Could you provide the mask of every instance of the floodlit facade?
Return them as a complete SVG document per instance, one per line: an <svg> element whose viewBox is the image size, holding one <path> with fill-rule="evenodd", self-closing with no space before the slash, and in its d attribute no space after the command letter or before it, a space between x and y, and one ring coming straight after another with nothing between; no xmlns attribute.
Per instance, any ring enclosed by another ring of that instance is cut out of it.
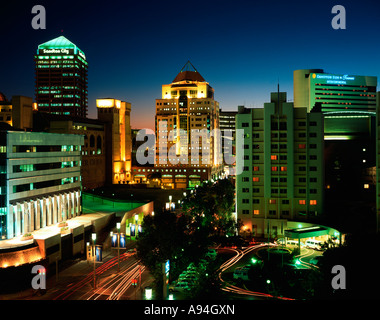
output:
<svg viewBox="0 0 380 320"><path fill-rule="evenodd" d="M309 112L315 108L320 108L325 117L324 126L324 135L326 140L347 140L357 138L371 130L371 124L374 124L374 119L376 112L376 97L377 77L373 76L342 75L336 74L327 74L321 69L303 69L294 71L294 108L306 107Z"/></svg>
<svg viewBox="0 0 380 320"><path fill-rule="evenodd" d="M132 177L131 173L132 161L132 138L130 122L131 103L111 98L106 98L102 99L97 99L96 104L98 112L98 119L104 122L106 130L105 134L106 140L105 144L106 152L106 182L110 184L125 184L130 182Z"/></svg>
<svg viewBox="0 0 380 320"><path fill-rule="evenodd" d="M167 188L182 188L193 187L205 180L209 180L218 177L222 171L222 151L219 133L219 104L214 98L214 89L204 79L189 61L188 61L175 78L171 84L162 85L162 99L156 99L155 131L156 135L156 149L155 168L161 172L162 185Z"/></svg>
<svg viewBox="0 0 380 320"><path fill-rule="evenodd" d="M256 108L248 109L240 106L236 118L236 129L244 130L243 137L244 141L243 148L236 148L236 168L242 168L242 173L236 176L236 196L237 218L243 221L243 231L254 236L266 236L275 237L283 234L288 221L312 221L322 214L323 204L324 169L323 164L323 118L320 112L308 113L306 108L294 108L292 103L286 102L286 92L271 93L271 103L264 103L264 108Z"/></svg>
<svg viewBox="0 0 380 320"><path fill-rule="evenodd" d="M83 143L83 136L75 135L3 130L0 135L0 236L1 240L13 238L77 216L81 214L81 177L80 173L81 159L81 147Z"/></svg>
<svg viewBox="0 0 380 320"><path fill-rule="evenodd" d="M19 96L13 96L10 102L7 100L4 94L0 93L0 121L8 124L11 126L22 129L31 129L33 126L33 111L36 107L36 105L33 101L31 97Z"/></svg>
<svg viewBox="0 0 380 320"><path fill-rule="evenodd" d="M35 91L36 101L40 111L63 115L69 115L83 117L87 116L88 101L87 82L88 63L84 52L64 36L63 35L38 46L37 52L34 58L36 78Z"/></svg>

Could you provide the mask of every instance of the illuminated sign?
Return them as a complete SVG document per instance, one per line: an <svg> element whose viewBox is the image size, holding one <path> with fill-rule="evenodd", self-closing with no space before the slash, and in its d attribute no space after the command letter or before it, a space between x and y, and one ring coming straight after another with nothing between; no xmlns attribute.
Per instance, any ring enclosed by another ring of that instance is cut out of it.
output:
<svg viewBox="0 0 380 320"><path fill-rule="evenodd" d="M54 53L54 54L58 53L69 54L69 50L67 49L43 49L43 53L47 54L50 53Z"/></svg>
<svg viewBox="0 0 380 320"><path fill-rule="evenodd" d="M125 234L121 233L120 236L120 248L126 248L126 239Z"/></svg>
<svg viewBox="0 0 380 320"><path fill-rule="evenodd" d="M170 270L170 262L168 259L165 264L165 273L168 273Z"/></svg>
<svg viewBox="0 0 380 320"><path fill-rule="evenodd" d="M329 84L346 84L348 80L349 81L354 81L355 79L355 77L354 76L342 75L322 74L315 74L315 72L312 76L313 79L317 79L326 80L326 83Z"/></svg>

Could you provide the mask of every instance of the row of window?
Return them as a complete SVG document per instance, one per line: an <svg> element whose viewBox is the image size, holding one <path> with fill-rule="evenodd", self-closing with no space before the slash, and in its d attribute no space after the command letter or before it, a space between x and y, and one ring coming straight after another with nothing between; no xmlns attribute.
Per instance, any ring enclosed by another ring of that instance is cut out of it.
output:
<svg viewBox="0 0 380 320"><path fill-rule="evenodd" d="M12 151L13 153L32 152L68 152L79 151L81 150L81 146L77 145L42 145L38 146L22 145L13 145Z"/></svg>
<svg viewBox="0 0 380 320"><path fill-rule="evenodd" d="M62 168L66 168L77 167L80 165L80 161L64 161L62 162L47 163L33 164L29 164L13 165L13 173L24 172L30 172L35 171L46 170Z"/></svg>
<svg viewBox="0 0 380 320"><path fill-rule="evenodd" d="M278 122L271 122L271 129L274 130L278 130L278 127L280 130L287 130L287 122L279 122L279 128L278 126ZM297 124L301 127L306 126L306 121L298 121ZM260 127L260 122L252 122L252 127ZM246 128L244 127L249 127L249 122L243 122L241 125L241 127ZM309 124L309 126L317 126L317 122L315 121L310 121Z"/></svg>
<svg viewBox="0 0 380 320"><path fill-rule="evenodd" d="M281 204L286 205L290 204L290 203L289 199L282 199L281 202ZM299 205L306 205L306 201L305 199L301 199L297 201ZM270 204L277 204L277 199L269 199L268 202ZM242 198L242 203L248 204L250 203L250 199L246 198L244 198L243 200ZM312 205L317 205L317 200L309 200L309 204ZM254 204L258 204L260 203L260 199L252 199L252 203Z"/></svg>
<svg viewBox="0 0 380 320"><path fill-rule="evenodd" d="M282 215L286 216L290 214L289 210L281 210L281 215ZM277 211L275 210L270 210L268 211L269 215L277 215ZM252 211L254 215L258 215L260 214L260 210L256 209ZM250 212L250 210L242 210L242 214L249 214ZM304 212L299 212L298 214L304 215L306 213ZM316 212L312 212L315 214L316 214ZM311 211L310 213L312 213Z"/></svg>
<svg viewBox="0 0 380 320"><path fill-rule="evenodd" d="M24 184L13 186L13 193L23 192L33 190L56 186L67 184L77 182L79 181L80 177L77 176L73 177L46 181L31 183Z"/></svg>
<svg viewBox="0 0 380 320"><path fill-rule="evenodd" d="M288 191L288 189L286 188L284 189L272 188L271 191L272 194L278 194L278 193L282 194L286 194ZM313 188L309 189L309 191L310 194L315 194L319 191L316 190L318 189ZM307 190L303 188L299 188L298 191L301 194L306 194L306 192ZM252 188L252 193L260 193L260 188ZM242 188L242 193L248 193L250 192L250 188Z"/></svg>

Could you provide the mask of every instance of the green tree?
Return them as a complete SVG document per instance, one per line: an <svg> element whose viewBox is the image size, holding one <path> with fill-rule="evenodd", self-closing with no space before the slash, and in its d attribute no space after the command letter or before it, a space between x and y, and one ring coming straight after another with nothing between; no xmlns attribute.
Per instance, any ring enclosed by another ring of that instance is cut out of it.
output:
<svg viewBox="0 0 380 320"><path fill-rule="evenodd" d="M188 239L188 228L187 228L189 221L187 217L183 215L178 216L173 212L165 211L161 211L152 216L148 215L144 217L142 224L143 231L136 242L137 250L137 256L149 270L155 279L156 291L159 299L162 293L162 263L164 263L168 260L173 261L182 256L184 248L187 247Z"/></svg>
<svg viewBox="0 0 380 320"><path fill-rule="evenodd" d="M227 179L222 179L213 184L209 183L204 183L196 189L194 193L187 195L183 201L182 209L184 213L191 216L198 228L204 232L209 236L216 239L226 235L232 235L235 233L237 225L232 215L235 207L234 199L235 195L234 185Z"/></svg>

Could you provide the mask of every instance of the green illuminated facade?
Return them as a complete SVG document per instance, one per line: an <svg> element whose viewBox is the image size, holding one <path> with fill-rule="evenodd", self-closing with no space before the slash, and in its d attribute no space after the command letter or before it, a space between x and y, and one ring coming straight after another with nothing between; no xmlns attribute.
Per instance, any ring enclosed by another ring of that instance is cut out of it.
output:
<svg viewBox="0 0 380 320"><path fill-rule="evenodd" d="M373 210L376 206L379 196L376 192L376 166L378 161L377 146L377 125L376 121L377 77L373 76L365 76L334 74L326 73L321 69L294 70L294 108L307 108L310 112L321 110L324 118L324 141L325 194L326 215L345 217L351 212L356 215L361 223L370 223L373 219Z"/></svg>
<svg viewBox="0 0 380 320"><path fill-rule="evenodd" d="M84 52L63 36L59 37L39 45L35 57L36 84L35 93L38 106L38 110L55 114L86 117L88 105L87 79L88 65Z"/></svg>
<svg viewBox="0 0 380 320"><path fill-rule="evenodd" d="M324 116L324 130L325 140L347 140L359 138L375 132L373 127L375 123L376 107L376 95L377 77L372 76L341 75L324 73L322 69L306 69L294 71L294 107L307 107L308 113L315 108L320 108Z"/></svg>
<svg viewBox="0 0 380 320"><path fill-rule="evenodd" d="M81 147L84 143L84 137L80 135L37 132L14 131L2 130L0 134L0 240L10 239L80 215L82 211L81 204Z"/></svg>

